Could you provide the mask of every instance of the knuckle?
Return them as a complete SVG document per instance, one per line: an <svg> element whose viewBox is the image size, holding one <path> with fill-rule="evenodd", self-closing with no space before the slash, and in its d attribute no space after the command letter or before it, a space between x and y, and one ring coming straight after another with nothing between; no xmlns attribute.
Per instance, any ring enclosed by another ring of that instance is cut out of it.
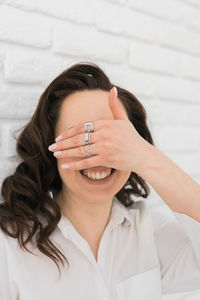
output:
<svg viewBox="0 0 200 300"><path fill-rule="evenodd" d="M109 133L106 131L102 131L101 136L103 140L107 140L109 137Z"/></svg>
<svg viewBox="0 0 200 300"><path fill-rule="evenodd" d="M105 121L104 126L106 128L111 128L112 126L110 122L111 121Z"/></svg>

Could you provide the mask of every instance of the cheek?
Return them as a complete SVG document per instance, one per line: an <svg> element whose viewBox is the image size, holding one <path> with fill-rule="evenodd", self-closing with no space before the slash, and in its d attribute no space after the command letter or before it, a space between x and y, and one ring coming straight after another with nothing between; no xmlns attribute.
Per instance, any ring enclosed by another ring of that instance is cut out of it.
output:
<svg viewBox="0 0 200 300"><path fill-rule="evenodd" d="M78 170L76 170L62 169L61 166L63 164L67 164L69 162L75 161L71 159L71 160L64 158L59 158L61 159L57 159L57 165L58 171L63 182L66 184L70 185L72 181L73 182L76 178L78 173Z"/></svg>
<svg viewBox="0 0 200 300"><path fill-rule="evenodd" d="M115 175L117 175L115 179L115 186L114 184L116 191L117 191L121 190L126 183L128 179L130 176L131 172L123 171L118 171L120 170L116 171L119 173Z"/></svg>
<svg viewBox="0 0 200 300"><path fill-rule="evenodd" d="M131 174L131 172L123 171L121 171L119 176L121 183L122 186L125 185Z"/></svg>
<svg viewBox="0 0 200 300"><path fill-rule="evenodd" d="M121 171L121 175L120 173L121 177L122 178L126 181L129 177L131 174L131 172L127 171Z"/></svg>
<svg viewBox="0 0 200 300"><path fill-rule="evenodd" d="M58 170L63 184L68 188L71 189L77 185L78 181L77 182L78 171L72 171L65 169L63 169L59 168Z"/></svg>

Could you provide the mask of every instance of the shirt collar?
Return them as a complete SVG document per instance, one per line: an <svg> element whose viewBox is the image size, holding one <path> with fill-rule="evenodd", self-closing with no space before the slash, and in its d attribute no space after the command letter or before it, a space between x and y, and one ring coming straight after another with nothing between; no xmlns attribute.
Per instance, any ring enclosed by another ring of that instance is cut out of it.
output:
<svg viewBox="0 0 200 300"><path fill-rule="evenodd" d="M133 221L130 214L129 209L126 207L118 200L116 196L114 196L112 204L111 211L110 220L112 221L114 220L117 226L117 224L125 223L123 224L126 226L127 226L131 225Z"/></svg>
<svg viewBox="0 0 200 300"><path fill-rule="evenodd" d="M111 223L112 229L118 225L123 223L126 227L131 226L129 225L133 224L133 219L132 219L128 208L126 207L114 196L113 199L112 203L110 216L109 223ZM73 225L69 219L66 216L65 217L61 211L61 218L58 224L57 224L59 228L62 231L64 229L66 233L66 230L73 226Z"/></svg>

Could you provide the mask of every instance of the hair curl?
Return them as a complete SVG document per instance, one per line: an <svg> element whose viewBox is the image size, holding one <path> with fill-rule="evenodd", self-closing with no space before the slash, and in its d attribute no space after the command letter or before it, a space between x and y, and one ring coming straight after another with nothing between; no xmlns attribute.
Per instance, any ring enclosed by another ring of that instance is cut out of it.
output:
<svg viewBox="0 0 200 300"><path fill-rule="evenodd" d="M38 104L34 113L31 119L24 127L17 139L16 150L18 155L22 158L22 162L18 164L13 175L6 177L2 183L1 194L3 197L3 201L0 205L0 228L4 233L13 238L18 238L19 246L30 252L25 245L29 242L33 242L34 234L37 248L43 253L52 259L56 263L60 274L59 262L64 266L63 258L69 264L64 254L51 242L50 237L61 218L61 212L58 204L54 201L52 196L61 190L62 182L57 167L56 159L48 149L48 146L54 142L55 127L59 118L60 110L63 100L72 93L77 91L101 89L109 92L112 87L116 86L118 91L118 97L122 102L127 112L129 119L142 137L154 146L151 134L146 123L146 112L144 108L137 98L130 92L116 85L112 84L102 69L94 63L82 62L73 65L64 71L53 80L40 96ZM123 205L128 206L132 205L134 201L130 199L132 195L139 197L147 198L150 193L149 187L143 179L132 171L126 183L116 195ZM40 217L46 221L46 225L40 222ZM25 233L28 234L25 240Z"/></svg>

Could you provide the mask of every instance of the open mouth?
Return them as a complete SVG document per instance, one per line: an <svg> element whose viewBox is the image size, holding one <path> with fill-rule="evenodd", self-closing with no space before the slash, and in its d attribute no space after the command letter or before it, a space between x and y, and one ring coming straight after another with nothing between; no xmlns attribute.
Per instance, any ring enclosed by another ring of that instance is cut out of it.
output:
<svg viewBox="0 0 200 300"><path fill-rule="evenodd" d="M82 172L84 171L82 170L79 171L81 175L81 176L86 183L98 185L109 183L112 179L114 175L112 174L115 174L116 169L112 168L110 174L107 176L103 178L90 178Z"/></svg>
<svg viewBox="0 0 200 300"><path fill-rule="evenodd" d="M87 177L83 172L85 170L80 170L79 172L83 175ZM110 175L108 177L117 169L112 168L111 171ZM103 177L102 179L104 179Z"/></svg>

